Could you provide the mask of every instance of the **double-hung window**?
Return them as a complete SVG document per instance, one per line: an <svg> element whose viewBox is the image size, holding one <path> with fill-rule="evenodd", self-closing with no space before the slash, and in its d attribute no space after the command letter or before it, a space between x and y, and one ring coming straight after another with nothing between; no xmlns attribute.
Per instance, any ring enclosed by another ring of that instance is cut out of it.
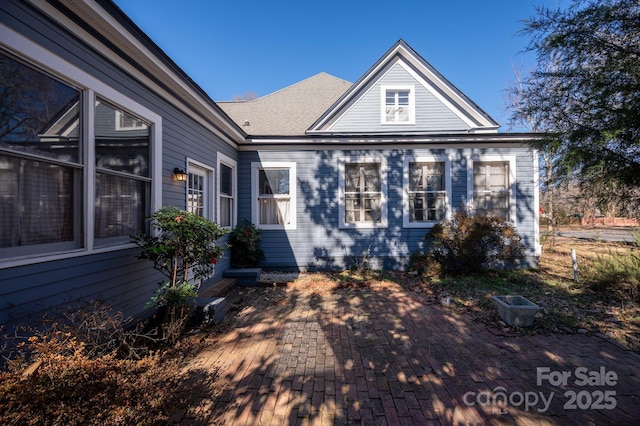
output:
<svg viewBox="0 0 640 426"><path fill-rule="evenodd" d="M294 229L296 225L295 198L296 167L294 163L252 163L253 221L260 227L264 229Z"/></svg>
<svg viewBox="0 0 640 426"><path fill-rule="evenodd" d="M157 188L152 188L152 171L159 169L151 164L154 138L159 138L161 118L133 101L58 58L36 49L39 61L55 69L71 73L81 87L75 87L0 50L0 79L3 93L0 102L0 258L11 259L55 254L59 256L68 251L87 250L130 243L130 235L149 231L146 219L152 210L152 198L157 195ZM99 87L101 95L97 97L92 87ZM11 261L18 265L24 261Z"/></svg>
<svg viewBox="0 0 640 426"><path fill-rule="evenodd" d="M431 226L437 222L447 219L450 213L451 186L450 161L447 156L431 156L427 157L404 157L404 215L403 226L408 227L420 227Z"/></svg>
<svg viewBox="0 0 640 426"><path fill-rule="evenodd" d="M415 121L414 88L411 86L382 86L381 91L382 115L382 124L413 124Z"/></svg>
<svg viewBox="0 0 640 426"><path fill-rule="evenodd" d="M444 219L445 211L446 195L444 181L444 162L437 162L435 163L410 163L409 168L409 214L411 222L437 221Z"/></svg>
<svg viewBox="0 0 640 426"><path fill-rule="evenodd" d="M235 226L236 196L236 162L230 158L218 152L218 192L219 196L218 201L218 222L221 227L231 228Z"/></svg>
<svg viewBox="0 0 640 426"><path fill-rule="evenodd" d="M340 220L340 227L347 228L386 226L386 180L384 176L384 162L376 160L344 159L340 163L340 187L341 191Z"/></svg>
<svg viewBox="0 0 640 426"><path fill-rule="evenodd" d="M476 214L491 214L496 215L508 221L514 221L514 216L512 210L514 206L513 194L511 188L512 183L515 181L515 160L512 158L497 157L482 157L471 161L472 184L468 185L472 188L472 203L473 209Z"/></svg>
<svg viewBox="0 0 640 426"><path fill-rule="evenodd" d="M381 188L380 163L345 164L345 223L352 223L371 222L373 223L381 221Z"/></svg>

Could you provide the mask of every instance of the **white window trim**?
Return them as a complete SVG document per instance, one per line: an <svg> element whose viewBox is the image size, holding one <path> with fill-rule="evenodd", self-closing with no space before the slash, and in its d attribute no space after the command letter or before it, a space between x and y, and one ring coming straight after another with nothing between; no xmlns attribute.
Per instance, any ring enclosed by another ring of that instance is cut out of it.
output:
<svg viewBox="0 0 640 426"><path fill-rule="evenodd" d="M389 126L396 125L415 125L415 85L380 85L381 113L381 124ZM386 121L386 92L389 91L409 91L409 120L402 122L390 122Z"/></svg>
<svg viewBox="0 0 640 426"><path fill-rule="evenodd" d="M386 158L381 156L352 156L350 157L342 157L338 159L338 168L339 180L338 195L339 229L362 229L385 228L388 226L387 196L387 167ZM349 163L380 163L381 195L381 222L364 222L346 223L345 218L345 165Z"/></svg>
<svg viewBox="0 0 640 426"><path fill-rule="evenodd" d="M162 206L162 116L147 108L69 62L6 26L0 22L0 38L3 42L3 47L17 57L25 60L37 69L48 72L65 83L76 87L82 91L85 111L89 108L92 112L88 116L88 125L83 126L83 135L89 136L88 145L93 143L93 110L97 96L116 106L131 112L141 119L150 124L150 162L151 196L150 209L152 214ZM83 158L86 162L83 187L85 206L83 213L85 244L83 248L63 253L28 256L0 262L0 268L20 266L41 262L64 259L92 254L121 250L128 247L135 247L134 243L124 243L111 246L95 247L94 229L95 193L93 182L95 170L95 159L93 149L89 154L85 153Z"/></svg>
<svg viewBox="0 0 640 426"><path fill-rule="evenodd" d="M238 200L237 181L237 162L229 157L219 152L217 154L217 169L218 173L217 177L216 200L216 219L219 223L221 215L219 198L220 198L220 186L221 178L220 180L221 164L231 168L232 170L232 210L231 225L223 228L227 229L231 229L235 227L237 223L237 204Z"/></svg>
<svg viewBox="0 0 640 426"><path fill-rule="evenodd" d="M261 229L268 230L297 229L297 199L296 195L297 189L296 162L251 162L251 194L252 222ZM282 225L274 224L259 224L258 192L259 170L264 170L266 169L289 169L290 212L290 223Z"/></svg>
<svg viewBox="0 0 640 426"><path fill-rule="evenodd" d="M409 167L410 163L415 163L444 162L445 182L445 217L448 221L452 216L452 189L451 166L451 160L449 156L442 155L438 156L405 156L403 163L403 228L429 228L434 226L438 221L411 222L409 214L410 210L409 199Z"/></svg>
<svg viewBox="0 0 640 426"><path fill-rule="evenodd" d="M200 169L206 173L205 179L206 181L206 203L204 207L204 217L210 220L214 220L214 204L213 200L214 196L214 184L215 168L191 158L187 156L186 163L187 164L186 171L187 175L195 169ZM188 185L184 184L185 192L185 206L188 206Z"/></svg>
<svg viewBox="0 0 640 426"><path fill-rule="evenodd" d="M467 207L472 210L474 205L473 188L473 165L474 161L481 162L509 162L509 214L508 221L512 223L515 227L517 225L516 192L516 156L506 155L475 155L467 156Z"/></svg>
<svg viewBox="0 0 640 426"><path fill-rule="evenodd" d="M540 207L539 184L540 175L539 162L539 153L538 149L533 149L532 152L534 166L533 167L534 172L533 175L534 201L534 218L535 216L534 225L534 255L539 257L542 253L542 248L540 242Z"/></svg>

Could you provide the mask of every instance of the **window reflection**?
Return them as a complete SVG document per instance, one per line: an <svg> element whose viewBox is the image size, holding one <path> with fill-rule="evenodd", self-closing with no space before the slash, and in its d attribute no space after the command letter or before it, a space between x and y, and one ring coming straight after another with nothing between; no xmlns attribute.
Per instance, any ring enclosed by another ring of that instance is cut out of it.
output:
<svg viewBox="0 0 640 426"><path fill-rule="evenodd" d="M41 72L35 70L0 52L0 147L24 153L78 163L80 159L78 142L79 134L79 108L80 92L74 88L60 82Z"/></svg>
<svg viewBox="0 0 640 426"><path fill-rule="evenodd" d="M141 232L145 229L145 218L149 213L149 204L150 182L146 179L150 173L149 163L150 155L150 126L132 115L115 107L101 99L97 99L95 105L95 120L94 124L96 167L95 216L95 236L97 245L120 243L126 241L129 235Z"/></svg>
<svg viewBox="0 0 640 426"><path fill-rule="evenodd" d="M79 144L80 91L32 68L5 54L0 52L0 257L11 257L40 252L51 252L79 248L82 243L82 168Z"/></svg>
<svg viewBox="0 0 640 426"><path fill-rule="evenodd" d="M149 155L149 140L150 130L149 125L127 113L116 108L102 100L98 99L96 103L95 113L96 167L126 173L138 176L148 177L150 172L148 163Z"/></svg>

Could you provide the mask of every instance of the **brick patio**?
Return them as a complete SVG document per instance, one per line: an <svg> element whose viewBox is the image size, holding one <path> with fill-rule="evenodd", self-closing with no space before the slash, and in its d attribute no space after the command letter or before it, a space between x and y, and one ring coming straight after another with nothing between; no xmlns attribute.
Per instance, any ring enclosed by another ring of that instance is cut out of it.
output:
<svg viewBox="0 0 640 426"><path fill-rule="evenodd" d="M343 425L516 424L530 425L551 424L637 424L640 417L640 356L600 336L567 335L504 337L452 309L434 304L420 294L408 291L380 291L347 289L317 293L292 289L275 292L271 289L235 288L229 300L253 298L259 301L227 315L224 333L206 336L206 346L187 368L189 392L188 406L174 413L172 421L179 424L250 425ZM569 374L566 385L545 379L538 385L538 367L547 367L552 379ZM608 379L608 384L579 386L583 375L592 380ZM600 409L590 408L593 404L603 405ZM572 391L578 397L572 402Z"/></svg>

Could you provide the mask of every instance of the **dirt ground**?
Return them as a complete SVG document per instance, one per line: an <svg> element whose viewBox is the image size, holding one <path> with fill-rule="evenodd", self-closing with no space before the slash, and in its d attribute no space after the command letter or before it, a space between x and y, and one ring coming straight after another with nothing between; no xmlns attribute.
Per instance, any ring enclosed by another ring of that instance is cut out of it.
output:
<svg viewBox="0 0 640 426"><path fill-rule="evenodd" d="M528 272L532 281L551 283L536 295L536 301L545 307L545 311L553 311L556 321L550 325L540 320L532 330L520 330L510 329L501 322L492 304L479 303L471 298L450 308L465 312L489 327L509 335L521 333L534 334L602 334L614 339L623 345L640 353L640 308L637 302L622 302L612 296L591 291L581 279L575 282L571 251L575 248L580 271L585 271L596 257L618 251L629 250L629 246L611 242L593 241L557 236L545 241L539 268ZM370 273L362 275L353 272L327 272L267 275L267 282L260 283L261 287L267 287L269 291L243 291L239 294L228 295L231 308L229 314L241 316L243 312L263 309L274 304L286 303L287 293L294 290L321 294L347 288L357 291L361 289L388 291L402 288L422 292L435 304L442 303L443 288L431 285L415 275L399 272Z"/></svg>

